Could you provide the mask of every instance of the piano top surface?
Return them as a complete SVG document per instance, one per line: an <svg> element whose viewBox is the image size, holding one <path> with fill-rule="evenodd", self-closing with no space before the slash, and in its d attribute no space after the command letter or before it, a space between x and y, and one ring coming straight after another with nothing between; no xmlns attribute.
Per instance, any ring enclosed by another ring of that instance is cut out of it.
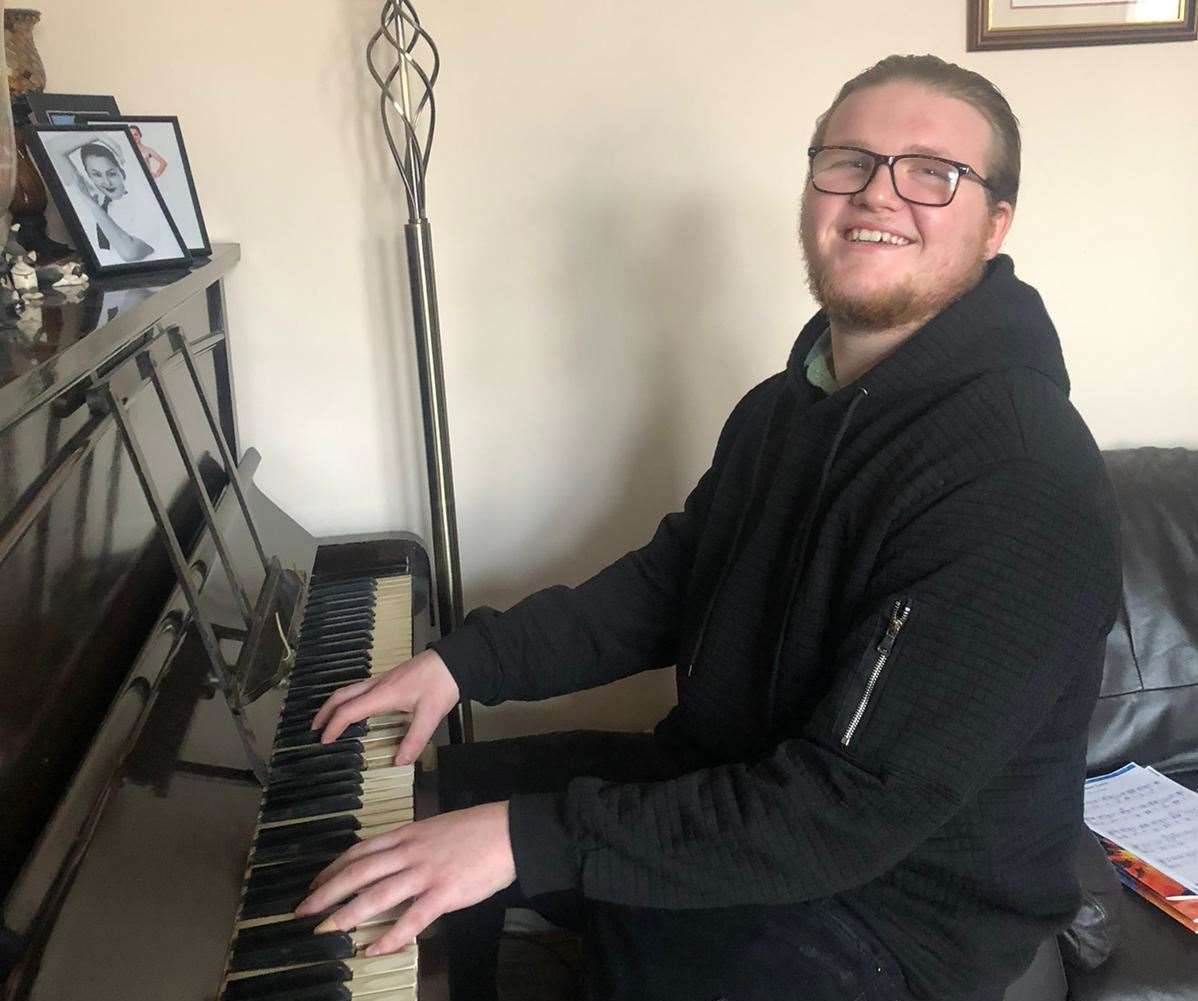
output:
<svg viewBox="0 0 1198 1001"><path fill-rule="evenodd" d="M28 304L19 318L6 308L0 316L0 430L6 427L107 360L162 314L217 280L234 266L241 255L238 243L214 244L212 257L194 259L188 267L93 279L85 288L46 291L40 304ZM156 303L144 308L144 303L153 296Z"/></svg>

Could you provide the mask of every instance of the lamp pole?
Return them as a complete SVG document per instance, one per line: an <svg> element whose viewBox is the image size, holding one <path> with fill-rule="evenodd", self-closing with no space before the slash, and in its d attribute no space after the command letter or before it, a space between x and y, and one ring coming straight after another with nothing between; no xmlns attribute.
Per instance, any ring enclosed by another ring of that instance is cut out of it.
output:
<svg viewBox="0 0 1198 1001"><path fill-rule="evenodd" d="M421 402L432 528L433 575L437 624L443 635L462 624L463 606L449 432L446 407L431 232L425 209L425 179L436 121L436 110L433 89L439 70L439 53L409 0L386 0L381 11L380 24L367 46L367 65L380 90L379 109L384 135L403 184L408 208L408 222L404 226ZM459 703L447 718L450 741L457 743L473 739L472 715L468 698ZM382 52L387 53L389 68L379 69Z"/></svg>

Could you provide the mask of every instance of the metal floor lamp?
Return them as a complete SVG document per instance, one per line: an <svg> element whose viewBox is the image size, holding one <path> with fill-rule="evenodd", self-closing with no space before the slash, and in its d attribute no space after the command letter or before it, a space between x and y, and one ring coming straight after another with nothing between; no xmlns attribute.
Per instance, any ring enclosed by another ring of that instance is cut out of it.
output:
<svg viewBox="0 0 1198 1001"><path fill-rule="evenodd" d="M425 214L425 180L436 122L436 110L433 89L439 70L439 52L409 0L387 0L382 7L379 27L367 45L366 58L372 76L380 88L379 111L386 142L405 188L409 220L404 226L419 377L431 513L434 582L437 623L443 635L462 623L463 609L455 506L430 225ZM470 700L462 700L447 719L451 742L471 741L473 734Z"/></svg>

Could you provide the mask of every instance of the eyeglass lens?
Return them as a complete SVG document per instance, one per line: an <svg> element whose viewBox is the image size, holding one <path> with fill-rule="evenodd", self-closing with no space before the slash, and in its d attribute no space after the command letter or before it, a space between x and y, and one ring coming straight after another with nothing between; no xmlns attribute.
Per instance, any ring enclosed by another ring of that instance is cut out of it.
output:
<svg viewBox="0 0 1198 1001"><path fill-rule="evenodd" d="M959 170L950 164L933 158L913 156L896 160L894 164L894 180L897 192L904 199L929 205L945 205L951 200L960 176ZM861 191L868 184L878 160L868 154L853 150L835 149L823 149L815 155L811 163L812 178L816 188L826 193L851 194Z"/></svg>

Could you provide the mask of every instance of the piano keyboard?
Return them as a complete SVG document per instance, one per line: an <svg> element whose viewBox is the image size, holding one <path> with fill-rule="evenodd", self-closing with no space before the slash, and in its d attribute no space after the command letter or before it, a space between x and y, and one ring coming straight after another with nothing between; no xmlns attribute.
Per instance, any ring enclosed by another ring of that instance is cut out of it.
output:
<svg viewBox="0 0 1198 1001"><path fill-rule="evenodd" d="M407 575L316 575L312 579L295 661L277 731L223 988L222 1001L415 1001L417 957L415 944L390 956L368 957L359 954L385 932L396 913L383 914L351 932L313 933L328 913L296 919L294 912L318 871L359 840L394 829L413 820L413 766L392 766L393 757L409 723L406 712L372 717L348 728L339 740L323 747L309 726L318 708L333 691L386 670L412 655L411 577Z"/></svg>

